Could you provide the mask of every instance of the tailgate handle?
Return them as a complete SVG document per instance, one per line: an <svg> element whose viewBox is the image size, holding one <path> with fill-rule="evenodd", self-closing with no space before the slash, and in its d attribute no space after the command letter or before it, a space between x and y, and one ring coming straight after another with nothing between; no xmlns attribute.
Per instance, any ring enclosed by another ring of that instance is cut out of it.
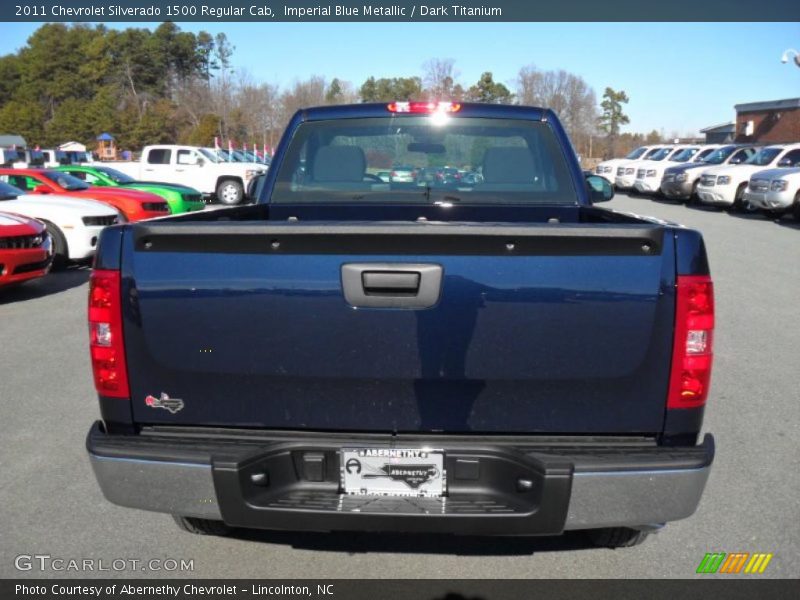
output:
<svg viewBox="0 0 800 600"><path fill-rule="evenodd" d="M377 271L364 271L362 274L362 283L364 291L366 295L384 295L401 294L416 295L418 291L421 277L419 272L399 272Z"/></svg>
<svg viewBox="0 0 800 600"><path fill-rule="evenodd" d="M360 307L419 309L430 308L438 302L441 291L442 279L442 266L433 264L375 263L352 263L342 265L341 270L342 286L345 299L351 306Z"/></svg>

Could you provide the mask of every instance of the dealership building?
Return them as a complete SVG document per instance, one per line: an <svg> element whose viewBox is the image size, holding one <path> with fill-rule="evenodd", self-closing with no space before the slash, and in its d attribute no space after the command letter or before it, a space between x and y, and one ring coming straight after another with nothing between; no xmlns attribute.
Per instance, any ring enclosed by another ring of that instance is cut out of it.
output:
<svg viewBox="0 0 800 600"><path fill-rule="evenodd" d="M736 133L735 142L773 143L800 142L800 98L793 98L781 100L756 102L735 105L736 115L735 129Z"/></svg>

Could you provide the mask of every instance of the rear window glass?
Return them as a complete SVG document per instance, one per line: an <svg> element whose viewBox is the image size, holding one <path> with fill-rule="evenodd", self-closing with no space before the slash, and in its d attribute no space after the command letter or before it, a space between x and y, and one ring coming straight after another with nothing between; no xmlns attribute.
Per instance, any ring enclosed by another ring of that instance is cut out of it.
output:
<svg viewBox="0 0 800 600"><path fill-rule="evenodd" d="M346 119L302 123L295 132L277 175L271 201L277 203L342 203L365 202L492 204L497 203L541 204L577 204L577 198L561 147L547 124L533 121L478 118L446 118L426 116Z"/></svg>

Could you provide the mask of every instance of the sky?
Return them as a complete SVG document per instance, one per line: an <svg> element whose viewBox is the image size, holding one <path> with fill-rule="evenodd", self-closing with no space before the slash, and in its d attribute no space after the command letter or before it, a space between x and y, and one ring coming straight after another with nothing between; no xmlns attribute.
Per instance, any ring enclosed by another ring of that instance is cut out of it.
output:
<svg viewBox="0 0 800 600"><path fill-rule="evenodd" d="M462 85L469 87L487 70L513 90L518 69L531 63L543 70L563 69L583 77L600 97L607 86L626 92L631 100L625 108L631 122L622 131L647 132L656 129L665 133L696 134L701 128L734 120L736 103L800 97L800 69L794 63L782 64L779 58L788 47L800 50L800 22L775 23L331 23L214 23L179 23L182 30L224 32L235 47L233 66L247 71L254 81L287 85L313 75L343 79L359 86L368 76L389 77L421 75L423 62L431 58L453 59ZM39 25L34 23L0 23L0 55L17 51ZM156 27L157 23L113 23L109 27Z"/></svg>

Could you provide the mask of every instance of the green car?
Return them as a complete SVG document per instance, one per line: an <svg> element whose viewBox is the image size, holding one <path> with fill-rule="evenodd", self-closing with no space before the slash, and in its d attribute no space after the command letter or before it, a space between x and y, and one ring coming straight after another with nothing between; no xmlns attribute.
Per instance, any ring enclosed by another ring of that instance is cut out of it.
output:
<svg viewBox="0 0 800 600"><path fill-rule="evenodd" d="M173 214L202 210L206 207L200 192L190 187L167 183L137 181L123 173L105 165L67 165L58 167L54 170L65 172L78 178L93 186L106 187L120 187L153 193L164 198L167 202Z"/></svg>

